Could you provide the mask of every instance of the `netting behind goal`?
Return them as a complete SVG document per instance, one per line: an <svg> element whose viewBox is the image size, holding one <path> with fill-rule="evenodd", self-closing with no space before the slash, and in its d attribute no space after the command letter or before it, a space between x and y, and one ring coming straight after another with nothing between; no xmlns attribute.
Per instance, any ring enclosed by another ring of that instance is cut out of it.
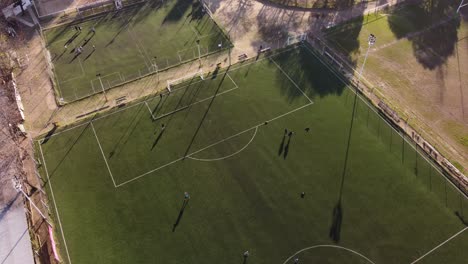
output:
<svg viewBox="0 0 468 264"><path fill-rule="evenodd" d="M305 41L307 38L307 33L300 33L302 34L292 35L294 36L289 36L287 40L286 45L291 45L300 42Z"/></svg>
<svg viewBox="0 0 468 264"><path fill-rule="evenodd" d="M177 85L191 80L195 78L199 78L202 80L204 80L203 71L201 68L200 70L186 75L176 79L168 80L167 83L167 88L169 92L172 92L172 88Z"/></svg>

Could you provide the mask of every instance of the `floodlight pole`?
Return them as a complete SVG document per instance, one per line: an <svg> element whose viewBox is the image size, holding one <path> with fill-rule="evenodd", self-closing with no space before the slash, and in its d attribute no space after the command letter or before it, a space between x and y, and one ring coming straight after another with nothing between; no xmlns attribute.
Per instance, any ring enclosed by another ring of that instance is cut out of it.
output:
<svg viewBox="0 0 468 264"><path fill-rule="evenodd" d="M358 81L356 88L353 106L352 113L351 121L348 136L348 141L345 153L345 156L342 174L341 191L343 187L344 180L344 177L346 173L347 169L348 160L349 154L350 144L355 116L357 99L359 91L359 85L367 58L370 48L370 47L374 45L376 41L376 37L372 34L370 34L368 38L368 48L366 52L365 58L360 70ZM342 190L341 192L340 190L340 194L339 201L341 201Z"/></svg>
<svg viewBox="0 0 468 264"><path fill-rule="evenodd" d="M201 56L200 45L200 41L198 38L196 41L198 50L198 55L199 65L201 68Z"/></svg>
<svg viewBox="0 0 468 264"><path fill-rule="evenodd" d="M105 98L106 102L108 102L108 100L104 87L102 82L101 75L99 72L96 76L97 76L100 82L100 83L102 90L103 93Z"/></svg>
<svg viewBox="0 0 468 264"><path fill-rule="evenodd" d="M459 13L460 9L463 7L468 5L468 3L464 3L465 0L461 0L459 7L457 9L456 13Z"/></svg>
<svg viewBox="0 0 468 264"><path fill-rule="evenodd" d="M368 49L367 49L363 64L362 64L359 75L359 79L363 78L362 77L363 72L365 64L367 60L368 55L370 50L370 47L374 45L376 41L376 39L375 35L371 34L370 33L368 40Z"/></svg>
<svg viewBox="0 0 468 264"><path fill-rule="evenodd" d="M19 192L23 194L23 195L37 211L41 216L42 218L48 222L47 219L47 218L35 204L25 192L23 191L22 186L22 185L19 180L16 177L12 179L13 185L13 186L17 192Z"/></svg>

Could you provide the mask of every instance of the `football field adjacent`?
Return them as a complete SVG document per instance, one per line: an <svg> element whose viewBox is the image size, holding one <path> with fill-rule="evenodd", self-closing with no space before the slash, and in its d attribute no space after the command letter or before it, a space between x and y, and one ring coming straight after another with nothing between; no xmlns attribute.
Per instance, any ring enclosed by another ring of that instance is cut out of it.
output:
<svg viewBox="0 0 468 264"><path fill-rule="evenodd" d="M438 171L361 99L357 99L354 126L349 134L355 94L315 56L308 46L298 46L261 58L234 65L202 79L198 77L172 88L172 92L98 115L92 119L38 141L37 145L43 164L41 168L49 196L62 258L68 263L221 263L244 264L243 251L251 252L246 263L292 263L296 257L303 263L463 263L468 259L466 221L468 213L468 200L443 177ZM184 192L189 192L191 199L184 203ZM347 170L343 173L345 156L348 160Z"/></svg>
<svg viewBox="0 0 468 264"><path fill-rule="evenodd" d="M157 72L228 48L232 45L224 33L210 17L198 1L149 1L145 3L135 4L116 11L109 12L89 17L43 31L54 68L55 85L62 102L71 102L113 87L122 83L133 80L147 74Z"/></svg>

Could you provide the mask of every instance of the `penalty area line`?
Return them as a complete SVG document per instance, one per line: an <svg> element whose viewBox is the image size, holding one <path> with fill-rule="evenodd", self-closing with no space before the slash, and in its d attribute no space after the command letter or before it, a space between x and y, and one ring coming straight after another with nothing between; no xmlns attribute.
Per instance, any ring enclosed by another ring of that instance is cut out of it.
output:
<svg viewBox="0 0 468 264"><path fill-rule="evenodd" d="M117 187L108 163L103 150L98 137L93 124L91 121L91 126L93 131L99 147L101 152L106 165L111 178L115 188L116 187Z"/></svg>
<svg viewBox="0 0 468 264"><path fill-rule="evenodd" d="M264 125L265 122L256 125L229 137L216 142L207 146L203 148L188 154L188 155L184 156L165 164L154 169L144 173L132 179L126 181L122 183L115 185L116 189L117 188L134 181L154 172L165 167L175 163L196 154L200 152L216 145L237 136L248 131L259 127L260 126ZM266 120L266 122L271 122L300 110L313 104L313 102L311 102L309 103L285 113L268 120Z"/></svg>
<svg viewBox="0 0 468 264"><path fill-rule="evenodd" d="M420 257L409 264L413 264L419 261L436 250L440 247L447 243L451 240L453 239L468 229L468 227L466 227L464 228L443 242L441 243L437 246Z"/></svg>
<svg viewBox="0 0 468 264"><path fill-rule="evenodd" d="M268 58L273 62L280 71L290 80L293 84L304 96L305 97L306 97L312 104L313 102L307 95L297 84L284 70L280 67L272 57Z"/></svg>

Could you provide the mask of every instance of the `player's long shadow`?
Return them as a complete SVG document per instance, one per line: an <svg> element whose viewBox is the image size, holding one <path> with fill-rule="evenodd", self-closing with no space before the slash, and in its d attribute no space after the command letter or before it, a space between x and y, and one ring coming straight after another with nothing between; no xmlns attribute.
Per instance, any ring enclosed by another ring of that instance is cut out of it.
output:
<svg viewBox="0 0 468 264"><path fill-rule="evenodd" d="M284 153L283 158L286 159L288 155L291 141L292 135L289 135L287 144L286 145L284 149Z"/></svg>
<svg viewBox="0 0 468 264"><path fill-rule="evenodd" d="M204 114L193 136L183 156L185 160L185 158L189 152L192 145L206 117L209 112L214 101L226 77L230 67L230 65L226 70L215 92Z"/></svg>
<svg viewBox="0 0 468 264"><path fill-rule="evenodd" d="M141 105L134 115L130 122L128 122L128 125L125 131L126 132L122 134L112 150L109 155L109 159L110 158L116 153L119 146L121 145L125 145L135 130L138 124L142 119L143 115L140 115L141 111L144 111L144 104L141 104ZM116 124L117 123L121 122L120 117L116 120ZM127 138L123 141L126 136Z"/></svg>
<svg viewBox="0 0 468 264"><path fill-rule="evenodd" d="M188 204L188 200L184 200L184 201L181 208L179 212L179 214L173 226L172 231L172 232L176 232L175 231L181 220L186 207Z"/></svg>
<svg viewBox="0 0 468 264"><path fill-rule="evenodd" d="M162 136L163 135L165 130L163 130L165 129L161 130L158 136L155 140L151 148L151 150L153 150L160 140Z"/></svg>
<svg viewBox="0 0 468 264"><path fill-rule="evenodd" d="M278 156L282 156L281 155L284 149L284 146L287 132L286 131L283 135L282 140L279 147L278 152Z"/></svg>
<svg viewBox="0 0 468 264"><path fill-rule="evenodd" d="M93 49L84 59L85 62L95 51L95 49Z"/></svg>

